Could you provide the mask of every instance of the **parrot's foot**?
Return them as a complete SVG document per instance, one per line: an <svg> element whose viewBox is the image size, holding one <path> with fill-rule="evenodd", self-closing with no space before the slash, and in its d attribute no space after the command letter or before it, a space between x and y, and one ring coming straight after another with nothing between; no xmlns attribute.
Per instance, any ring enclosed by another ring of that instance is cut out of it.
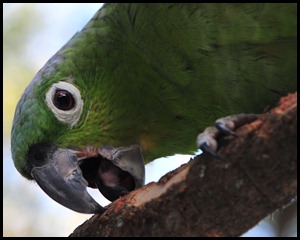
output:
<svg viewBox="0 0 300 240"><path fill-rule="evenodd" d="M203 152L208 154L216 158L220 158L219 157L216 152L217 152L218 144L218 139L220 139L220 137L230 135L235 136L239 136L233 131L243 125L247 124L257 119L259 115L257 114L239 114L237 115L233 115L222 118L216 120L215 125L214 127L207 127L204 131L204 132L198 135L197 140L197 144L198 148L202 150Z"/></svg>

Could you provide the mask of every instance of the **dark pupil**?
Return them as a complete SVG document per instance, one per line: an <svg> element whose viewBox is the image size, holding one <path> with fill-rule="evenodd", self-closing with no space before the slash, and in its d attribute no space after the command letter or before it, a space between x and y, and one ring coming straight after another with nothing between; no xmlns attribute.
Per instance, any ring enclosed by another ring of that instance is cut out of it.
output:
<svg viewBox="0 0 300 240"><path fill-rule="evenodd" d="M69 110L73 108L75 104L75 101L71 93L65 90L57 90L55 93L54 100L53 102L56 107L61 110Z"/></svg>

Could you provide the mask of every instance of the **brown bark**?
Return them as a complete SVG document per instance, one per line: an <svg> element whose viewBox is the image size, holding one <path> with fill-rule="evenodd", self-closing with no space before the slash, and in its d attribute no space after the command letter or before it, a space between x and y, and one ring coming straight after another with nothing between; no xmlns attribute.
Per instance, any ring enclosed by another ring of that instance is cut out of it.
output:
<svg viewBox="0 0 300 240"><path fill-rule="evenodd" d="M218 152L222 159L213 159L207 155L203 154L194 158L190 162L167 174L156 183L151 183L111 203L102 215L95 215L80 226L70 235L74 237L81 236L208 236L239 236L254 226L263 218L276 210L284 207L297 198L297 92L281 99L279 107L273 109L268 113L262 114L258 120L237 130L238 138L229 137Z"/></svg>

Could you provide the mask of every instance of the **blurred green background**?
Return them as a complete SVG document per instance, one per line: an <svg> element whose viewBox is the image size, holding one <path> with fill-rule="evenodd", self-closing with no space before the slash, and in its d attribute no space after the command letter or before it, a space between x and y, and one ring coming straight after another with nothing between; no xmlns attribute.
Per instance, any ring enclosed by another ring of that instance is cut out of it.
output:
<svg viewBox="0 0 300 240"><path fill-rule="evenodd" d="M35 183L26 180L14 169L10 151L10 134L13 116L17 102L28 84L34 76L50 57L56 53L71 37L85 25L102 5L98 3L88 4L31 4L3 3L3 10L3 126L3 236L67 236L79 225L92 216L74 212L58 204L48 197ZM164 159L162 164L162 159L158 160L146 166L146 182L157 181L163 174L189 160L190 155ZM279 221L267 221L254 228L259 231L252 231L246 236L278 236ZM104 199L97 190L89 190L92 196L102 205L106 205L110 202ZM295 234L296 204L290 211L291 217L282 225L293 220L292 229L292 235ZM266 230L272 229L271 233Z"/></svg>

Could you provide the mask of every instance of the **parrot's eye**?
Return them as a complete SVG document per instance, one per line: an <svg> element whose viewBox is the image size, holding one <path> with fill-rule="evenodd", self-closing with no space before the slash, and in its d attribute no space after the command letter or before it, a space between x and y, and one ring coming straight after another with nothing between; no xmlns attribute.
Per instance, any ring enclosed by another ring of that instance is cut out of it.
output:
<svg viewBox="0 0 300 240"><path fill-rule="evenodd" d="M74 98L71 93L65 90L57 90L55 93L54 97L53 102L55 106L56 107L61 110L66 111L71 109L75 106L75 102Z"/></svg>
<svg viewBox="0 0 300 240"><path fill-rule="evenodd" d="M83 101L81 97L80 91L72 84L67 82L59 82L53 84L50 88L46 94L46 102L48 106L58 120L71 126L72 127L77 124L80 118L82 112L83 106Z"/></svg>

